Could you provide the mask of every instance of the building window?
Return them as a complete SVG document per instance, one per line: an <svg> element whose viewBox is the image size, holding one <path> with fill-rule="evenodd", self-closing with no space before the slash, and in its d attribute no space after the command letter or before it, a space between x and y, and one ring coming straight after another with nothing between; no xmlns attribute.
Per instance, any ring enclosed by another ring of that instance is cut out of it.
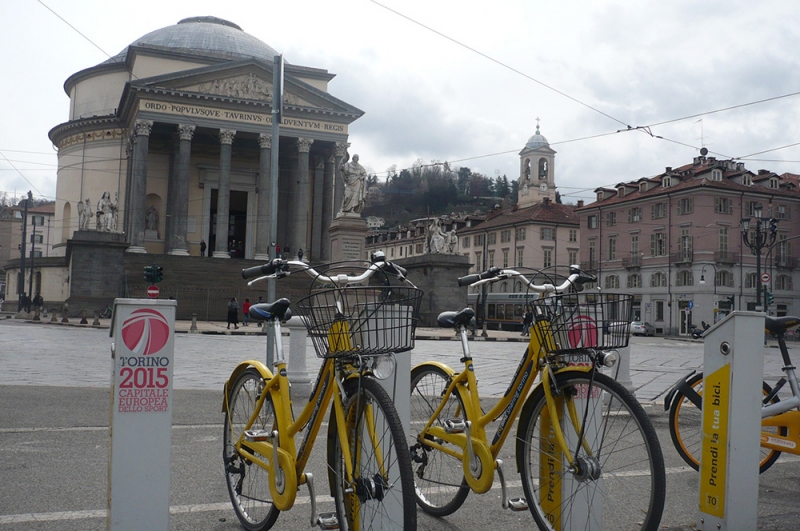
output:
<svg viewBox="0 0 800 531"><path fill-rule="evenodd" d="M693 241L690 228L681 228L681 234L679 238L679 251L681 259L692 259Z"/></svg>
<svg viewBox="0 0 800 531"><path fill-rule="evenodd" d="M638 222L642 221L642 211L641 207L634 207L629 209L628 214L628 222Z"/></svg>
<svg viewBox="0 0 800 531"><path fill-rule="evenodd" d="M526 237L526 229L523 227L515 229L515 236L516 240L520 241L524 241Z"/></svg>
<svg viewBox="0 0 800 531"><path fill-rule="evenodd" d="M781 275L776 278L775 285L775 290L792 290L793 288L792 277L785 275Z"/></svg>
<svg viewBox="0 0 800 531"><path fill-rule="evenodd" d="M642 287L642 282L641 275L637 274L630 274L627 279L627 288L638 288Z"/></svg>
<svg viewBox="0 0 800 531"><path fill-rule="evenodd" d="M483 241L484 235L474 235L473 240L474 246L478 247L483 245Z"/></svg>
<svg viewBox="0 0 800 531"><path fill-rule="evenodd" d="M755 288L760 285L757 276L755 272L750 272L745 277L745 288Z"/></svg>
<svg viewBox="0 0 800 531"><path fill-rule="evenodd" d="M544 249L543 250L543 267L546 268L550 267L553 265L552 256L552 249L546 248Z"/></svg>
<svg viewBox="0 0 800 531"><path fill-rule="evenodd" d="M778 189L779 187L779 182L777 178L775 177L769 179L769 187L773 189Z"/></svg>
<svg viewBox="0 0 800 531"><path fill-rule="evenodd" d="M711 180L714 181L722 181L722 170L720 169L713 169L711 173Z"/></svg>
<svg viewBox="0 0 800 531"><path fill-rule="evenodd" d="M488 268L490 268L494 267L494 250L490 250L487 254L488 262Z"/></svg>
<svg viewBox="0 0 800 531"><path fill-rule="evenodd" d="M609 237L608 240L607 253L608 251L607 258L609 260L616 260L616 237Z"/></svg>
<svg viewBox="0 0 800 531"><path fill-rule="evenodd" d="M484 265L482 261L482 252L476 252L475 255L475 266L478 271L483 271Z"/></svg>
<svg viewBox="0 0 800 531"><path fill-rule="evenodd" d="M632 235L631 236L631 246L630 244L631 251L630 251L632 256L638 255L639 251L639 236L638 234L634 234Z"/></svg>
<svg viewBox="0 0 800 531"><path fill-rule="evenodd" d="M655 312L655 321L664 321L664 301L656 301L655 304L656 311Z"/></svg>
<svg viewBox="0 0 800 531"><path fill-rule="evenodd" d="M589 240L589 268L593 268L596 267L596 260L597 256L596 251L596 240Z"/></svg>
<svg viewBox="0 0 800 531"><path fill-rule="evenodd" d="M667 188L665 187L670 187L672 184L672 178L669 176L664 176L662 179L662 187Z"/></svg>
<svg viewBox="0 0 800 531"><path fill-rule="evenodd" d="M752 177L750 174L746 174L742 176L742 184L746 186L752 186Z"/></svg>
<svg viewBox="0 0 800 531"><path fill-rule="evenodd" d="M677 275L676 284L678 286L693 286L693 276L691 271L686 270L682 271L679 271Z"/></svg>
<svg viewBox="0 0 800 531"><path fill-rule="evenodd" d="M651 233L650 256L666 256L666 244L665 233L661 232Z"/></svg>
<svg viewBox="0 0 800 531"><path fill-rule="evenodd" d="M619 277L616 275L608 275L605 279L604 287L608 289L619 289Z"/></svg>
<svg viewBox="0 0 800 531"><path fill-rule="evenodd" d="M471 239L469 236L465 236L467 237L462 238L462 247L464 248L468 248L470 247Z"/></svg>
<svg viewBox="0 0 800 531"><path fill-rule="evenodd" d="M590 229L594 229L598 228L598 216L596 215L589 215L587 218L587 227Z"/></svg>
<svg viewBox="0 0 800 531"><path fill-rule="evenodd" d="M576 250L570 250L569 249L568 254L569 265L577 265L578 263L578 251Z"/></svg>
<svg viewBox="0 0 800 531"><path fill-rule="evenodd" d="M520 293L518 292L522 292L522 284L520 281L516 281L514 285L515 288L515 292Z"/></svg>
<svg viewBox="0 0 800 531"><path fill-rule="evenodd" d="M422 243L418 243L415 248L417 254L422 254L423 252L423 245ZM470 238L466 238L468 242L469 239ZM468 245L467 246L468 248Z"/></svg>
<svg viewBox="0 0 800 531"><path fill-rule="evenodd" d="M666 287L667 283L667 279L665 274L661 271L657 271L651 275L650 283L650 287Z"/></svg>
<svg viewBox="0 0 800 531"><path fill-rule="evenodd" d="M394 257L395 253L395 249L393 246L390 251L390 256L393 257Z"/></svg>
<svg viewBox="0 0 800 531"><path fill-rule="evenodd" d="M719 252L728 252L728 227L719 227Z"/></svg>
<svg viewBox="0 0 800 531"><path fill-rule="evenodd" d="M689 214L693 212L693 198L683 198L678 201L678 214L681 215Z"/></svg>
<svg viewBox="0 0 800 531"><path fill-rule="evenodd" d="M500 286L500 292L503 293L507 293L508 291L508 282L504 281L503 281Z"/></svg>
<svg viewBox="0 0 800 531"><path fill-rule="evenodd" d="M666 203L659 203L651 205L651 219L657 219L666 217Z"/></svg>
<svg viewBox="0 0 800 531"><path fill-rule="evenodd" d="M30 218L32 218L32 222L35 226L39 226L40 227L44 225L44 216L37 216L35 215Z"/></svg>
<svg viewBox="0 0 800 531"><path fill-rule="evenodd" d="M607 212L606 217L606 222L607 226L611 226L616 225L616 212Z"/></svg>
<svg viewBox="0 0 800 531"><path fill-rule="evenodd" d="M572 243L577 242L577 229L570 229L569 232L569 239L568 241Z"/></svg>
<svg viewBox="0 0 800 531"><path fill-rule="evenodd" d="M789 210L786 205L777 205L774 210L774 217L778 219L790 219Z"/></svg>
<svg viewBox="0 0 800 531"><path fill-rule="evenodd" d="M488 234L488 239L487 243L488 245L492 245L496 244L496 232L493 232Z"/></svg>
<svg viewBox="0 0 800 531"><path fill-rule="evenodd" d="M506 248L502 250L503 256L503 268L508 268L509 266L508 257L509 259L509 250L510 249Z"/></svg>
<svg viewBox="0 0 800 531"><path fill-rule="evenodd" d="M39 234L35 234L37 235L31 235L31 239L32 243L39 244L43 243L43 235Z"/></svg>
<svg viewBox="0 0 800 531"><path fill-rule="evenodd" d="M524 247L517 247L517 267L519 268L523 267L523 257Z"/></svg>
<svg viewBox="0 0 800 531"><path fill-rule="evenodd" d="M728 198L720 197L715 197L715 213L732 214L733 210L733 203L732 199Z"/></svg>
<svg viewBox="0 0 800 531"><path fill-rule="evenodd" d="M755 216L755 211L761 209L763 215L763 206L760 202L754 201L748 201L746 204L746 215L751 217Z"/></svg>
<svg viewBox="0 0 800 531"><path fill-rule="evenodd" d="M501 231L501 243L507 243L511 241L511 233L510 228L509 230L505 230Z"/></svg>
<svg viewBox="0 0 800 531"><path fill-rule="evenodd" d="M550 241L555 240L555 229L551 227L541 227L540 234L540 239Z"/></svg>

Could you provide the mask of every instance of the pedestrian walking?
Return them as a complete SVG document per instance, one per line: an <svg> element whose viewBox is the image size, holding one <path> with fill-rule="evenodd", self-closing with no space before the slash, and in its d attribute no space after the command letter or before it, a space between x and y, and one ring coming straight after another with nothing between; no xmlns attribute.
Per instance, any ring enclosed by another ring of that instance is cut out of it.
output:
<svg viewBox="0 0 800 531"><path fill-rule="evenodd" d="M243 326L249 326L249 312L251 305L249 298L246 298L244 303L242 307L243 313Z"/></svg>
<svg viewBox="0 0 800 531"><path fill-rule="evenodd" d="M238 329L238 316L239 306L236 297L232 297L227 307L227 329L230 329L230 325L233 324L234 325L234 329Z"/></svg>
<svg viewBox="0 0 800 531"><path fill-rule="evenodd" d="M205 257L206 250L207 246L205 241L203 240L205 239L201 239L200 246L200 255L201 257Z"/></svg>
<svg viewBox="0 0 800 531"><path fill-rule="evenodd" d="M530 310L526 310L523 317L523 325L522 336L529 336L530 332L530 328L532 324L533 320L533 315Z"/></svg>

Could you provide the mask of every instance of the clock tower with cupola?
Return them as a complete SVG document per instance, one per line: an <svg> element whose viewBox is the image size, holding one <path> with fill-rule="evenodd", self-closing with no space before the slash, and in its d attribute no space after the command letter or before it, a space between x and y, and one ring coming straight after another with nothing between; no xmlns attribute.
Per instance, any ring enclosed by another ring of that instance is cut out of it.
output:
<svg viewBox="0 0 800 531"><path fill-rule="evenodd" d="M554 160L556 152L550 148L548 141L540 132L537 117L537 125L535 134L530 138L520 153L520 171L518 191L518 207L522 208L530 206L540 202L545 198L555 201L556 189L554 179Z"/></svg>

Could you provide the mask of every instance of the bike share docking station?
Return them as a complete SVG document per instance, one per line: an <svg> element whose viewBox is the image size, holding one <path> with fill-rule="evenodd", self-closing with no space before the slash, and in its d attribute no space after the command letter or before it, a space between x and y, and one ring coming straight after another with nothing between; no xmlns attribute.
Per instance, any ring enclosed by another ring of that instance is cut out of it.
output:
<svg viewBox="0 0 800 531"><path fill-rule="evenodd" d="M699 506L696 529L706 531L755 530L757 526L763 363L764 312L734 311L705 332L704 375L702 402L702 437L700 461Z"/></svg>
<svg viewBox="0 0 800 531"><path fill-rule="evenodd" d="M169 530L173 378L174 354L174 331L177 301L146 299L115 299L111 328L112 346L112 374L107 527L111 531L132 531L144 529L162 531Z"/></svg>

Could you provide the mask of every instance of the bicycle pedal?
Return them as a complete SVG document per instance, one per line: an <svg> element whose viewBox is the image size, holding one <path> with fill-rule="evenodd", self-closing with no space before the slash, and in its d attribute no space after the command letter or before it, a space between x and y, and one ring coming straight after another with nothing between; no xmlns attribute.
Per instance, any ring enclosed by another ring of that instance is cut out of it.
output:
<svg viewBox="0 0 800 531"><path fill-rule="evenodd" d="M515 498L508 498L508 508L512 511L528 511L528 505L525 499L520 497Z"/></svg>
<svg viewBox="0 0 800 531"><path fill-rule="evenodd" d="M457 418L450 419L446 419L444 422L444 427L446 432L452 434L458 433L462 433L467 429L466 423L463 419Z"/></svg>
<svg viewBox="0 0 800 531"><path fill-rule="evenodd" d="M274 436L270 430L259 429L261 430L246 430L244 433L246 439L251 442L259 442L271 440Z"/></svg>
<svg viewBox="0 0 800 531"><path fill-rule="evenodd" d="M335 513L322 513L318 515L317 523L318 527L323 530L336 530L340 529L337 517Z"/></svg>

